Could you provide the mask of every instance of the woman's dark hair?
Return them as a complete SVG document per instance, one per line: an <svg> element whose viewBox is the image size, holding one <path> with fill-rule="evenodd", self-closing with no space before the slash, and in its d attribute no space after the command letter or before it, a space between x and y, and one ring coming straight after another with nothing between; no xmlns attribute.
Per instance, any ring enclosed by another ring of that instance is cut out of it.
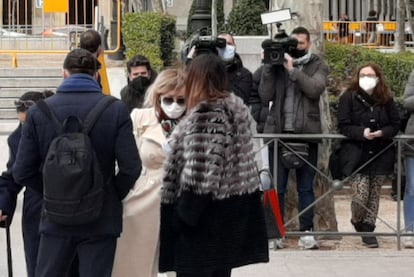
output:
<svg viewBox="0 0 414 277"><path fill-rule="evenodd" d="M185 94L187 102L187 108L190 109L197 105L200 102L206 100L213 100L226 97L230 94L227 90L227 72L225 67L219 56L212 54L203 54L197 56L192 60L187 69L186 92Z"/></svg>
<svg viewBox="0 0 414 277"><path fill-rule="evenodd" d="M67 55L64 61L63 68L69 71L70 74L82 73L87 74L92 76L96 73L97 69L97 61L93 54L87 50L83 49L74 49Z"/></svg>
<svg viewBox="0 0 414 277"><path fill-rule="evenodd" d="M43 92L35 91L28 91L23 94L18 100L14 102L16 109L17 112L25 112L29 107L33 105L38 101L54 95L54 92L49 90L44 90Z"/></svg>
<svg viewBox="0 0 414 277"><path fill-rule="evenodd" d="M102 43L102 41L100 33L95 30L90 29L80 34L80 48L82 48L87 50L94 54L97 52Z"/></svg>
<svg viewBox="0 0 414 277"><path fill-rule="evenodd" d="M379 65L375 63L369 62L359 67L356 71L353 77L349 86L348 90L353 91L359 93L363 92L359 85L359 77L360 71L364 68L369 67L373 69L378 79L378 83L374 89L372 95L379 103L384 104L392 99L393 95L389 87L386 82L384 74L382 69Z"/></svg>

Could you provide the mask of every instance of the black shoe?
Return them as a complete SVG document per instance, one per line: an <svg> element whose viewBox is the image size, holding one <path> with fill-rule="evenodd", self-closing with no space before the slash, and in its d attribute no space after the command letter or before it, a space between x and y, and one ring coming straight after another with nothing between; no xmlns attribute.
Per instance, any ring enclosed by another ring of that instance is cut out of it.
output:
<svg viewBox="0 0 414 277"><path fill-rule="evenodd" d="M377 237L364 237L366 236L362 237L362 240L365 245L369 248L378 248L379 246L378 242L376 238Z"/></svg>
<svg viewBox="0 0 414 277"><path fill-rule="evenodd" d="M361 232L363 231L363 227L361 222L353 222L351 218L351 223L354 227L357 232Z"/></svg>

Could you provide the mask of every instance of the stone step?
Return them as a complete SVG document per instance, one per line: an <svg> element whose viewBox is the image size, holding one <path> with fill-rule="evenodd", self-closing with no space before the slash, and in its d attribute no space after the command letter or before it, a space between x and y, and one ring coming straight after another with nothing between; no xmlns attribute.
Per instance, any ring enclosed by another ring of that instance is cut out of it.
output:
<svg viewBox="0 0 414 277"><path fill-rule="evenodd" d="M12 131L17 127L19 123L17 119L17 118L15 119L0 119L0 135L7 135L11 134Z"/></svg>
<svg viewBox="0 0 414 277"><path fill-rule="evenodd" d="M29 77L33 77L46 76L51 77L62 78L63 76L63 70L58 67L44 67L40 68L36 68L38 69L30 68L0 68L0 77L1 79L5 78L22 77L22 78ZM0 87L2 86L1 84Z"/></svg>
<svg viewBox="0 0 414 277"><path fill-rule="evenodd" d="M13 69L14 65L18 67L15 69L30 68L35 71L42 68L52 67L61 70L66 54L54 54L50 53L46 54L16 54L16 64L13 64L13 56L10 54L3 54L3 52L0 56L0 67L4 68Z"/></svg>
<svg viewBox="0 0 414 277"><path fill-rule="evenodd" d="M17 119L17 116L16 109L8 108L0 108L0 126L2 121L3 123L3 120L10 120ZM14 105L13 106L14 108Z"/></svg>
<svg viewBox="0 0 414 277"><path fill-rule="evenodd" d="M0 78L0 82L1 84L0 89L3 90L3 88L39 88L43 89L50 88L55 88L60 85L63 79L62 77L35 77L31 78L25 77L21 77L19 78Z"/></svg>
<svg viewBox="0 0 414 277"><path fill-rule="evenodd" d="M56 88L63 82L63 73L60 65L62 64L61 57L52 57L42 56L44 57L35 56L31 57L23 54L24 59L29 60L32 64L35 63L41 65L45 63L45 61L55 60L56 65L52 66L49 65L44 67L34 67L30 68L26 67L10 68L0 68L0 119L6 120L17 119L17 115L14 103L21 95L28 91L42 91L48 89L56 92ZM57 63L56 60L60 60Z"/></svg>
<svg viewBox="0 0 414 277"><path fill-rule="evenodd" d="M33 88L0 88L0 101L2 101L4 97L5 98L18 98L26 92L30 90L33 91L42 91L45 89L43 88L37 88L39 89ZM55 89L49 88L48 89L55 91Z"/></svg>

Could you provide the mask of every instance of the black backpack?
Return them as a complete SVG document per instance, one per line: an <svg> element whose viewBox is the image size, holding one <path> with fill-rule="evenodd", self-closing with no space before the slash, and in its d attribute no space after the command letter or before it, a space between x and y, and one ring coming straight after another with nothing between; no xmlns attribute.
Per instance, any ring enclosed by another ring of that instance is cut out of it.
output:
<svg viewBox="0 0 414 277"><path fill-rule="evenodd" d="M78 225L92 222L100 216L103 204L105 189L105 181L93 146L89 136L90 131L101 114L116 98L106 96L100 100L94 108L89 113L83 122L77 116L69 116L61 123L53 112L43 100L37 102L37 105L42 112L46 114L49 119L53 121L57 134L50 144L42 169L43 179L43 191L44 205L43 212L50 220L56 223L66 225Z"/></svg>

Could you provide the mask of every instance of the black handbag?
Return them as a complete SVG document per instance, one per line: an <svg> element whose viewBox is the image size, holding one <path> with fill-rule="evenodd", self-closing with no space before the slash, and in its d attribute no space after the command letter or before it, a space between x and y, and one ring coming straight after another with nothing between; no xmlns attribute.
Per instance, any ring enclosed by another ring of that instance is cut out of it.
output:
<svg viewBox="0 0 414 277"><path fill-rule="evenodd" d="M281 161L283 165L285 168L294 169L302 167L305 163L303 159L307 160L309 156L309 144L307 143L295 142L286 142L285 144L289 147L283 146L285 145L281 146Z"/></svg>
<svg viewBox="0 0 414 277"><path fill-rule="evenodd" d="M362 147L361 143L343 142L339 148L338 148L331 154L329 162L329 166L331 173L333 179L342 179L351 175L358 167L361 161L362 153Z"/></svg>

